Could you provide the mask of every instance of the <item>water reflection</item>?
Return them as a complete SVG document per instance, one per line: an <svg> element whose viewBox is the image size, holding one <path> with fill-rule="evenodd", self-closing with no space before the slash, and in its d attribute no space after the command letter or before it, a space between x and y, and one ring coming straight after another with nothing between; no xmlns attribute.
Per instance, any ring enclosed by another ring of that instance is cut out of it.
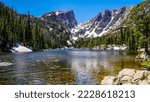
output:
<svg viewBox="0 0 150 102"><path fill-rule="evenodd" d="M79 84L83 85L85 84L87 85L92 84L92 85L96 84L100 84L101 79L106 75L109 74L115 74L123 68L130 68L141 69L140 63L134 60L135 56L131 56L126 53L128 52L122 51L101 51L79 50L53 50L55 51L43 52L38 52L23 54L14 54L10 55L0 56L1 61L9 60L10 61L14 63L14 65L10 67L1 67L0 70L0 84L55 84L53 85L60 84Z"/></svg>

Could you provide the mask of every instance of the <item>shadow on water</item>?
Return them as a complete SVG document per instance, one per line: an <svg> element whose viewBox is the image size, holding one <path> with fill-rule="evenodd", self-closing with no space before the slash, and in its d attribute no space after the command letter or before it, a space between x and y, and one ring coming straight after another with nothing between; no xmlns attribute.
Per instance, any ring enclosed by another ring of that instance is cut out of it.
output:
<svg viewBox="0 0 150 102"><path fill-rule="evenodd" d="M80 50L52 50L54 51L41 52L37 52L21 54L0 55L0 60L3 61L9 61L14 63L13 66L5 67L0 67L0 84L4 84L8 85L12 84L16 84L37 85L44 84L58 85L56 84L63 85L75 85L73 84L82 85L90 85L100 84L100 82L103 78L105 76L109 74L114 75L124 68L129 68L142 69L140 62L136 62L134 59L135 57L135 53L134 55L130 52L131 53L124 51L100 51Z"/></svg>

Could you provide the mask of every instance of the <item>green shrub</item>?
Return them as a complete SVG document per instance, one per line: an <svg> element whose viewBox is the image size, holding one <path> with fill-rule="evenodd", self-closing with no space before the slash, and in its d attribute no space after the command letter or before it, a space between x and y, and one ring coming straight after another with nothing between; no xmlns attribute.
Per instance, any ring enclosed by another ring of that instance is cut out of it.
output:
<svg viewBox="0 0 150 102"><path fill-rule="evenodd" d="M149 61L144 62L141 64L147 68L150 68L150 59Z"/></svg>

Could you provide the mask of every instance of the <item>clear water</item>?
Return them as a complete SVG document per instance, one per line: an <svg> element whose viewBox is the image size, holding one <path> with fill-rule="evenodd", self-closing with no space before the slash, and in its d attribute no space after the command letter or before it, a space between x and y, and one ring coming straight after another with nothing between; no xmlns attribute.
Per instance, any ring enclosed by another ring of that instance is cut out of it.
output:
<svg viewBox="0 0 150 102"><path fill-rule="evenodd" d="M39 85L43 84L44 85L48 84L53 85L58 85L56 84L62 85L71 84L71 85L75 84L80 85L94 85L99 84L103 77L107 75L108 74L114 74L114 75L119 71L124 68L128 68L143 69L139 62L137 62L133 59L135 59L135 55L128 54L130 53L126 51L104 51L96 50L98 51L84 50L77 50L73 49L75 50L55 50L44 52L37 52L20 54L16 54L0 55L0 59L3 63L3 61L12 62L13 64L12 66L6 67L0 67L0 84L10 85L14 84L29 85Z"/></svg>

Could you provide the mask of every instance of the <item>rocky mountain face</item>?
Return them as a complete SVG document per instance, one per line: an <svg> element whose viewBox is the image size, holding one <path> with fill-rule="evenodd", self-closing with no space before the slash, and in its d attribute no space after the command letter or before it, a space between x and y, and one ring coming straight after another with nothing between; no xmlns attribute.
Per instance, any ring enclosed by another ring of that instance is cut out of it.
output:
<svg viewBox="0 0 150 102"><path fill-rule="evenodd" d="M78 25L78 26L71 30L71 31L77 39L79 37L90 38L95 37L99 37L112 31L113 30L114 30L121 25L123 21L127 18L127 16L129 13L131 9L132 8L128 8L124 7L119 10L115 10L109 11L111 10L105 10L105 12L101 13L100 13L94 18L89 21Z"/></svg>
<svg viewBox="0 0 150 102"><path fill-rule="evenodd" d="M73 11L65 11L63 12L55 12L47 13L43 15L40 17L38 17L30 16L31 25L35 26L37 24L41 25L42 29L43 27L44 37L44 41L50 45L54 48L56 48L64 46L67 46L72 42L70 41L71 35L70 29L76 25L77 25L76 21L74 17ZM23 19L27 18L27 15L20 15ZM69 41L69 44L68 43Z"/></svg>
<svg viewBox="0 0 150 102"><path fill-rule="evenodd" d="M150 4L149 4L144 8L145 12L150 13Z"/></svg>
<svg viewBox="0 0 150 102"><path fill-rule="evenodd" d="M46 19L47 20L54 19L66 26L68 29L71 29L75 27L76 25L77 27L77 22L75 18L74 12L72 11L58 11L56 12L52 12L44 14L41 19Z"/></svg>

